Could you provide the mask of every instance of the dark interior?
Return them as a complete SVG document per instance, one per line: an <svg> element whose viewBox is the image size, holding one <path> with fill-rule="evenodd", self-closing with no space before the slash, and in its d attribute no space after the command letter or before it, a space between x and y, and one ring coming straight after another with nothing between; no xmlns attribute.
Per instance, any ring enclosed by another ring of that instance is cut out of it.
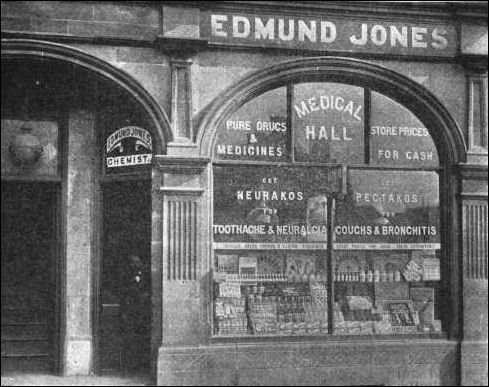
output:
<svg viewBox="0 0 489 387"><path fill-rule="evenodd" d="M103 254L101 267L100 332L99 342L100 368L102 372L114 372L143 373L149 371L150 353L151 309L151 240L151 200L150 181L128 181L103 184ZM137 255L141 261L136 263L131 259L130 255Z"/></svg>
<svg viewBox="0 0 489 387"><path fill-rule="evenodd" d="M56 207L58 186L54 183L25 183L1 182L1 229L2 247L1 251L2 267L1 275L2 283L1 294L2 298L1 335L2 344L1 361L2 374L13 370L38 371L53 371L55 360L55 339L54 334L56 325L54 312L56 283L55 281L57 237L56 228Z"/></svg>

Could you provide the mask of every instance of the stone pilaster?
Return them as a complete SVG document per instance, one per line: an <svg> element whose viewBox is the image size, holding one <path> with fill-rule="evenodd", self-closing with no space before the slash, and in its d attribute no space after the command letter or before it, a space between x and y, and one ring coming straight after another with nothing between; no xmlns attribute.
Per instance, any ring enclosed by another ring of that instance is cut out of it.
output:
<svg viewBox="0 0 489 387"><path fill-rule="evenodd" d="M158 384L160 384L160 376L166 374L165 363L161 360L164 353L174 347L196 347L206 338L206 303L204 299L208 291L208 279L206 268L210 252L208 246L208 210L206 206L206 171L208 167L208 159L196 157L187 157L157 156L155 171L158 175L159 187L155 185L154 195L158 196L156 205L160 207L161 224L159 228L161 244L160 254L153 259L159 260L161 265L161 345L159 349L157 366ZM157 245L159 241L152 241Z"/></svg>
<svg viewBox="0 0 489 387"><path fill-rule="evenodd" d="M487 250L488 236L487 228L488 224L488 203L487 166L469 165L462 165L460 169L461 184L462 228L461 240L462 248L462 306L463 310L461 356L461 385L487 385L488 335L488 254Z"/></svg>
<svg viewBox="0 0 489 387"><path fill-rule="evenodd" d="M86 375L91 372L93 352L91 312L91 280L92 276L91 263L93 244L92 234L93 212L93 194L95 166L94 166L97 144L92 114L82 110L69 112L68 145L69 149L67 162L66 215L66 282L65 309L66 321L64 343L64 373L68 375Z"/></svg>

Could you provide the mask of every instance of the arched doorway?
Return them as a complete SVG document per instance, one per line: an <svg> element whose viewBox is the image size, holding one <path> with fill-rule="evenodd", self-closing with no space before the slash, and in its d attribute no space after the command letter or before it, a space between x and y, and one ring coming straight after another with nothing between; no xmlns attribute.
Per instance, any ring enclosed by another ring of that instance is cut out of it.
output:
<svg viewBox="0 0 489 387"><path fill-rule="evenodd" d="M16 236L20 228L32 246L43 247L35 238L44 242L46 250L41 282L46 291L47 313L36 312L40 323L52 328L45 332L28 329L13 329L23 321L2 321L2 371L9 361L11 371L40 369L53 372L76 373L100 372L116 358L117 370L123 366L121 329L117 326L108 333L103 328L109 324L113 300L103 298L115 278L120 291L122 286L119 268L129 252L114 256L108 244L114 242L114 225L125 224L126 233L134 224L123 219L138 217L140 233L132 232L131 246L145 245L140 248L147 268L151 268L151 215L152 205L151 182L151 155L163 153L169 132L166 116L145 90L127 74L96 58L66 46L36 41L2 40L2 84L2 221L19 219L22 212L30 215L5 230ZM7 139L11 142L23 123L34 124L34 135L41 143L42 157L31 165L4 167L4 163L14 158L3 132L14 133ZM146 154L144 162L123 171L107 168L108 160L137 160L133 154L109 154L106 146L108 137L118 129L135 127L125 139L123 145L136 149L140 145L139 159ZM150 360L156 333L154 320L158 314L149 304L148 317L145 321L146 366ZM26 250L29 245L9 235L2 239L2 253L18 251L21 244ZM27 278L34 265L21 265L19 259L9 272L16 277ZM149 148L143 137L139 145L135 142L142 131L151 137ZM2 308L14 308L6 300L2 287ZM29 351L34 341L40 345L41 353ZM45 294L24 286L22 293ZM5 294L21 293L10 285ZM23 254L31 264L40 259ZM4 338L9 340L9 346L4 346ZM119 309L118 324L123 315ZM29 299L29 305L37 301ZM113 353L114 345L119 346Z"/></svg>

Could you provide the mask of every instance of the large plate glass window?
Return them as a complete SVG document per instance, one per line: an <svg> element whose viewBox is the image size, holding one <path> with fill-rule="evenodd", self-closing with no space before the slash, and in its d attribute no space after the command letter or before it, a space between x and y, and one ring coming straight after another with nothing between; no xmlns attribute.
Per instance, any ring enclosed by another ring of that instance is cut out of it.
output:
<svg viewBox="0 0 489 387"><path fill-rule="evenodd" d="M214 150L213 297L213 335L220 337L252 336L367 335L424 335L442 332L444 283L443 277L438 158L436 148L428 130L414 114L390 98L358 86L324 82L303 82L284 86L268 91L237 108L219 127Z"/></svg>

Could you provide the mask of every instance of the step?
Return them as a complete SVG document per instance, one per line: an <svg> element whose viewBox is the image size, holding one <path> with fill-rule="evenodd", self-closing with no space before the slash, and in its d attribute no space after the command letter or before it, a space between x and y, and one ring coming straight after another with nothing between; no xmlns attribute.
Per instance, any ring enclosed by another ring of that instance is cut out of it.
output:
<svg viewBox="0 0 489 387"><path fill-rule="evenodd" d="M30 339L9 339L1 341L1 357L38 356L44 356L49 355L51 347L50 342L44 337L40 338Z"/></svg>
<svg viewBox="0 0 489 387"><path fill-rule="evenodd" d="M1 367L2 375L10 372L25 371L52 371L53 367L53 363L52 359L48 356L24 357L1 357Z"/></svg>
<svg viewBox="0 0 489 387"><path fill-rule="evenodd" d="M35 323L29 322L31 323L13 324L6 324L1 326L1 336L2 340L7 339L17 339L35 337L48 337L50 329L49 325L46 323Z"/></svg>

